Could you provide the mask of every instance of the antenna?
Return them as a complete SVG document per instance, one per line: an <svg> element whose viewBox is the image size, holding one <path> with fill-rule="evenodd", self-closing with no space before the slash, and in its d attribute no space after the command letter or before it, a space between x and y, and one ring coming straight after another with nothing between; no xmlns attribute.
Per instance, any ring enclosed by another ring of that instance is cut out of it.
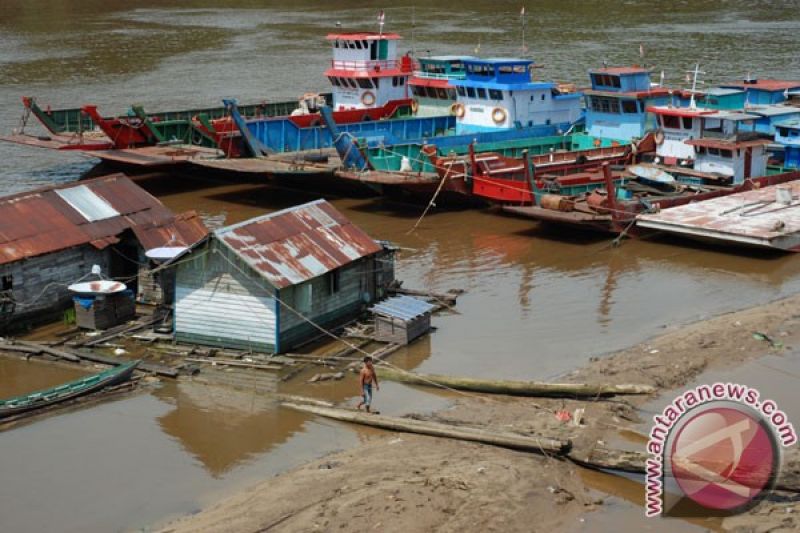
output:
<svg viewBox="0 0 800 533"><path fill-rule="evenodd" d="M415 7L413 4L411 7L412 12L411 21L411 44L412 56L416 56L415 43Z"/></svg>
<svg viewBox="0 0 800 533"><path fill-rule="evenodd" d="M522 6L520 13L521 25L521 44L522 44L521 48L523 52L527 52L527 47L525 43L525 37L526 21L525 17L526 13L525 6Z"/></svg>
<svg viewBox="0 0 800 533"><path fill-rule="evenodd" d="M704 72L699 70L699 64L696 64L695 68L693 72L692 81L692 87L690 91L691 94L689 108L692 109L696 109L696 100L695 95L697 92L697 84L704 84L704 82L698 80L699 74L707 74ZM688 71L687 76L692 73L692 71Z"/></svg>
<svg viewBox="0 0 800 533"><path fill-rule="evenodd" d="M382 9L379 13L377 18L379 27L379 38L382 38L382 34L384 26L385 20L385 14L383 10Z"/></svg>

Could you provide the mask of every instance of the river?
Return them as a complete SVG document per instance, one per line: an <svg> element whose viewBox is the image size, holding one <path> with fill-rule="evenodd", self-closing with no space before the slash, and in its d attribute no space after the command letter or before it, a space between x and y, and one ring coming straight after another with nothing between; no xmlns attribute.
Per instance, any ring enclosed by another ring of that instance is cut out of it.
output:
<svg viewBox="0 0 800 533"><path fill-rule="evenodd" d="M244 101L293 99L305 92L327 90L323 71L331 56L324 34L337 29L377 29L376 14L385 8L387 29L405 36L401 49L418 53L530 56L542 65L536 77L586 85L588 68L643 62L664 74L667 85L683 85L686 72L699 62L707 84L746 76L800 78L800 2L735 0L588 2L573 0L547 0L529 4L523 51L518 2L462 1L456 9L398 1L389 6L375 2L313 1L170 1L78 0L2 0L0 7L0 132L19 127L22 95L34 95L54 108L96 103L103 114L119 114L135 102L154 110L218 105L224 95ZM396 272L407 286L434 290L465 289L456 312L434 317L435 334L394 357L393 362L423 371L494 377L554 378L582 365L589 357L622 348L672 327L796 292L800 287L800 264L794 257L736 253L666 239L627 241L614 248L607 238L539 228L530 221L504 217L490 211L433 211L414 233L408 233L423 208L388 203L378 199L327 196L342 212L377 238L388 239L403 247ZM52 418L0 434L0 531L103 531L144 527L176 514L194 511L224 493L332 450L346 447L371 434L286 414L250 395L251 404L227 403L208 387L171 384L144 394ZM174 210L196 209L212 225L232 223L319 197L319 193L278 189L265 184L228 184L164 175L140 183ZM10 193L50 183L76 180L96 162L79 156L0 144L0 193ZM377 398L386 413L440 408L447 399L392 384ZM289 386L293 390L339 400L353 396L352 382L316 387ZM0 381L24 371L0 360Z"/></svg>

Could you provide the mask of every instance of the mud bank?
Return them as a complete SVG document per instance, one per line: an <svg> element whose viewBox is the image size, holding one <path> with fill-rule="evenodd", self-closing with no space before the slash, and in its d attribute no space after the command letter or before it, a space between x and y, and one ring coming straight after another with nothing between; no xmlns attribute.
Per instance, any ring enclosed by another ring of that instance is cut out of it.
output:
<svg viewBox="0 0 800 533"><path fill-rule="evenodd" d="M647 520L642 510L619 512L620 497L590 481L581 467L552 458L462 442L404 434L385 434L373 437L359 447L315 461L242 491L200 512L163 526L165 532L201 531L430 531L472 531L589 530L614 524L659 530L694 529L758 531L795 530L800 527L798 495L775 494L744 515L728 518ZM662 335L614 354L593 359L588 365L566 376L571 381L614 383L638 382L656 385L659 397L630 397L591 402L551 399L519 399L458 394L452 406L429 417L436 420L573 439L576 446L590 447L600 441L643 451L644 406L673 397L677 390L699 378L713 379L715 373L770 355L795 357L800 347L800 295L738 312L726 314L688 326L670 328ZM583 427L559 421L553 414L559 410L573 411L585 407ZM752 336L758 330L781 342L779 349ZM639 506L644 498L642 487L625 499ZM797 446L786 451L784 462L798 462ZM795 403L782 406L797 425Z"/></svg>

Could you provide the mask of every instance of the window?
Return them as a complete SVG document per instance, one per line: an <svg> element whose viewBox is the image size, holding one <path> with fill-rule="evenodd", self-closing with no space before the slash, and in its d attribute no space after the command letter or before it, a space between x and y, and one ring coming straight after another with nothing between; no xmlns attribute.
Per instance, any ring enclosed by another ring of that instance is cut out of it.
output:
<svg viewBox="0 0 800 533"><path fill-rule="evenodd" d="M362 50L362 46L361 41L355 41L355 43L356 49Z"/></svg>
<svg viewBox="0 0 800 533"><path fill-rule="evenodd" d="M417 96L419 97L424 96L423 88L418 86L413 86L411 87L412 95Z"/></svg>
<svg viewBox="0 0 800 533"><path fill-rule="evenodd" d="M459 96L464 97L466 94L465 88L461 86L457 87L457 92Z"/></svg>
<svg viewBox="0 0 800 533"><path fill-rule="evenodd" d="M446 99L447 97L447 91L443 88L438 88L436 89L438 98L442 99Z"/></svg>
<svg viewBox="0 0 800 533"><path fill-rule="evenodd" d="M357 82L360 88L364 89L368 89L373 88L372 84L368 78L359 78L358 77Z"/></svg>
<svg viewBox="0 0 800 533"><path fill-rule="evenodd" d="M482 88L477 88L477 94L478 98L484 99L488 98L487 97L486 89Z"/></svg>
<svg viewBox="0 0 800 533"><path fill-rule="evenodd" d="M404 86L406 82L406 78L404 76L400 76L402 77L399 77L399 84L400 86Z"/></svg>
<svg viewBox="0 0 800 533"><path fill-rule="evenodd" d="M436 89L432 87L426 87L426 93L429 98L437 98L437 96Z"/></svg>
<svg viewBox="0 0 800 533"><path fill-rule="evenodd" d="M710 146L707 150L708 154L712 156L719 156L720 154L720 152L718 148L712 148Z"/></svg>
<svg viewBox="0 0 800 533"><path fill-rule="evenodd" d="M457 96L456 95L456 90L452 88L448 88L447 91L448 99L452 100L456 100Z"/></svg>
<svg viewBox="0 0 800 533"><path fill-rule="evenodd" d="M622 109L623 113L630 114L634 114L638 112L638 106L636 101L632 100L623 100L622 103Z"/></svg>
<svg viewBox="0 0 800 533"><path fill-rule="evenodd" d="M392 85L393 87L397 87L398 83L398 78L397 76L393 76L392 79Z"/></svg>
<svg viewBox="0 0 800 533"><path fill-rule="evenodd" d="M372 78L372 81L375 88L378 89L380 88L380 78Z"/></svg>
<svg viewBox="0 0 800 533"><path fill-rule="evenodd" d="M312 299L313 295L312 290L312 285L309 281L300 285L295 286L294 291L294 303L295 307L299 312L304 313L310 312L312 308Z"/></svg>
<svg viewBox="0 0 800 533"><path fill-rule="evenodd" d="M691 117L682 117L683 129L689 130L692 129L692 122L693 122Z"/></svg>
<svg viewBox="0 0 800 533"><path fill-rule="evenodd" d="M541 96L541 100L544 101L546 98L546 93L543 93Z"/></svg>
<svg viewBox="0 0 800 533"><path fill-rule="evenodd" d="M733 157L733 153L732 150L722 149L720 151L720 156L724 158L728 158L729 159Z"/></svg>
<svg viewBox="0 0 800 533"><path fill-rule="evenodd" d="M0 290L7 291L13 289L13 275L9 274L1 277L0 280Z"/></svg>
<svg viewBox="0 0 800 533"><path fill-rule="evenodd" d="M610 99L609 103L610 107L610 112L616 114L620 113L620 104L619 100L615 99Z"/></svg>
<svg viewBox="0 0 800 533"><path fill-rule="evenodd" d="M493 89L489 89L489 98L495 100L501 100L503 99L502 92L499 90Z"/></svg>
<svg viewBox="0 0 800 533"><path fill-rule="evenodd" d="M787 128L779 127L778 130L778 134L785 137L788 136L788 130Z"/></svg>
<svg viewBox="0 0 800 533"><path fill-rule="evenodd" d="M618 76L609 76L610 86L617 88L621 88L621 84L620 77Z"/></svg>
<svg viewBox="0 0 800 533"><path fill-rule="evenodd" d="M331 271L327 274L327 278L329 293L332 295L340 291L340 270L336 269L336 270Z"/></svg>
<svg viewBox="0 0 800 533"><path fill-rule="evenodd" d="M335 86L339 86L338 78L331 76L329 78L330 83Z"/></svg>
<svg viewBox="0 0 800 533"><path fill-rule="evenodd" d="M475 98L476 96L475 89L471 87L466 87L467 95L470 98Z"/></svg>
<svg viewBox="0 0 800 533"><path fill-rule="evenodd" d="M515 65L513 68L514 73L519 74L524 74L526 71L526 66L524 65Z"/></svg>
<svg viewBox="0 0 800 533"><path fill-rule="evenodd" d="M671 115L663 115L662 118L663 127L671 129L680 129L680 121L679 117Z"/></svg>
<svg viewBox="0 0 800 533"><path fill-rule="evenodd" d="M357 88L357 84L356 83L353 79L349 78L345 78L351 88Z"/></svg>

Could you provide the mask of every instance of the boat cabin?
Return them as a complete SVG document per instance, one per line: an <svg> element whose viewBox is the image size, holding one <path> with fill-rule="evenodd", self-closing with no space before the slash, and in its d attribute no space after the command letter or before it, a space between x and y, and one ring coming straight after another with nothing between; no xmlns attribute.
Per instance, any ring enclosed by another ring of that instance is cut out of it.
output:
<svg viewBox="0 0 800 533"><path fill-rule="evenodd" d="M749 106L745 108L746 113L759 116L755 122L754 131L765 136L772 137L775 135L776 124L796 119L800 119L800 107L783 104L775 105L763 105Z"/></svg>
<svg viewBox="0 0 800 533"><path fill-rule="evenodd" d="M457 98L456 88L451 84L449 80L460 80L466 78L464 60L476 59L470 56L432 56L418 59L418 67L408 82L411 93L418 107L417 114L423 116L447 114L456 102Z"/></svg>
<svg viewBox="0 0 800 533"><path fill-rule="evenodd" d="M610 67L590 71L591 89L584 91L586 106L586 128L589 135L597 137L629 141L633 138L642 138L646 132L655 128L655 118L647 112L647 107L668 104L670 99L670 92L662 87L652 86L649 70L639 67Z"/></svg>
<svg viewBox="0 0 800 533"><path fill-rule="evenodd" d="M358 33L332 34L326 36L333 46L333 57L330 68L325 72L332 86L334 110L364 109L382 107L390 101L409 98L408 80L413 70L413 63L410 57L404 55L398 59L397 43L401 38L397 33Z"/></svg>
<svg viewBox="0 0 800 533"><path fill-rule="evenodd" d="M698 90L694 92L694 101L697 106L708 109L733 110L738 110L744 108L746 92L741 89L717 87L713 87L705 90ZM674 93L674 104L681 107L690 107L692 99L692 91L687 90Z"/></svg>
<svg viewBox="0 0 800 533"><path fill-rule="evenodd" d="M497 58L493 59L465 59L466 79L449 81L457 90L457 103L455 107L457 134L518 128L539 125L563 125L567 128L581 117L581 93L552 82L533 82L531 76L533 61L521 59Z"/></svg>
<svg viewBox="0 0 800 533"><path fill-rule="evenodd" d="M733 184L740 184L746 179L764 176L767 172L768 157L766 148L770 141L766 139L739 139L735 138L709 138L693 139L685 142L695 150L694 170L704 172L716 174L732 178Z"/></svg>
<svg viewBox="0 0 800 533"><path fill-rule="evenodd" d="M788 121L782 122L776 124L775 142L784 147L784 167L793 169L800 168L800 118Z"/></svg>
<svg viewBox="0 0 800 533"><path fill-rule="evenodd" d="M647 109L655 115L659 129L656 134L656 154L667 164L692 165L697 153L687 141L706 138L723 139L750 140L755 136L753 129L758 116L745 113L697 108L685 108L669 106L654 106Z"/></svg>
<svg viewBox="0 0 800 533"><path fill-rule="evenodd" d="M741 82L733 82L722 84L719 87L738 89L745 91L746 95L746 105L760 105L777 104L786 101L791 92L800 90L800 81L796 80L754 79L749 77Z"/></svg>

